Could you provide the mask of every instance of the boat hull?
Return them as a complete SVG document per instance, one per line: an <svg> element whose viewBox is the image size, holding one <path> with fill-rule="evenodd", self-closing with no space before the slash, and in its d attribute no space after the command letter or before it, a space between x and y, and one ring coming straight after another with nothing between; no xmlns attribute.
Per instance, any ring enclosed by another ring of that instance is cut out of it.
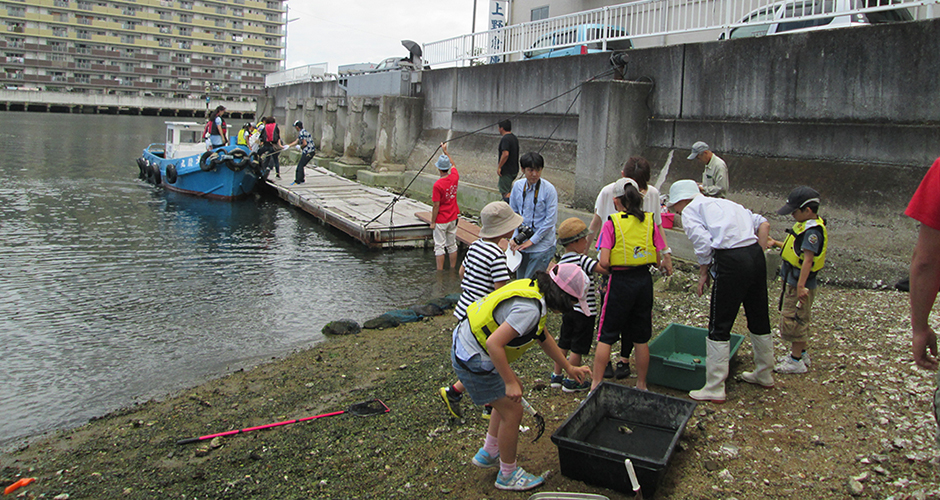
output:
<svg viewBox="0 0 940 500"><path fill-rule="evenodd" d="M195 155L179 158L168 159L163 157L163 151L153 150L151 145L143 151L142 155L137 161L141 177L168 190L185 194L213 199L232 201L244 198L250 195L256 187L264 183L262 170L247 148L233 145L217 148L213 151L214 155Z"/></svg>

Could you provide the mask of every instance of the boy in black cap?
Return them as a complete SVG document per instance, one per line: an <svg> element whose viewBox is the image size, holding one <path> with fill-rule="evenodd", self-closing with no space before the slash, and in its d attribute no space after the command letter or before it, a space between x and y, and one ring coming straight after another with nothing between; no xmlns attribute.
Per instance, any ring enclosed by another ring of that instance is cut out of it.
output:
<svg viewBox="0 0 940 500"><path fill-rule="evenodd" d="M824 219L818 215L820 196L816 190L806 186L800 186L791 191L784 206L777 213L781 215L789 214L797 221L783 242L771 240L772 245L782 248L782 262L780 274L784 282L780 302L781 320L780 327L782 339L791 343L791 353L779 359L774 368L775 373L806 373L810 362L806 349L811 318L811 308L814 300L817 283L816 275L824 266L828 241L828 236Z"/></svg>

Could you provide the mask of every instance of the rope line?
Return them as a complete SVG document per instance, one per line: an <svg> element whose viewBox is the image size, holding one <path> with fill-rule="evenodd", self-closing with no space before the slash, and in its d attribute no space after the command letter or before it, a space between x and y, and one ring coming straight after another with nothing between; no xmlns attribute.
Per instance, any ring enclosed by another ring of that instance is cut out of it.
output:
<svg viewBox="0 0 940 500"><path fill-rule="evenodd" d="M565 113L565 117L581 94L580 88L585 84L616 72L615 68L595 75L583 81L574 87L554 97L513 115L506 119L511 120L557 100L577 90L578 93L569 105ZM432 153L428 159L420 169L416 172L414 176L405 188L393 198L391 202L377 215L371 220L364 225L367 226L375 222L377 219L390 210L394 211L394 206L405 194L417 178L433 159L440 147L439 145ZM481 132L498 124L502 119L496 122L491 123L475 130L444 141L442 143L450 143ZM564 115L539 150L540 153L551 138L564 118Z"/></svg>

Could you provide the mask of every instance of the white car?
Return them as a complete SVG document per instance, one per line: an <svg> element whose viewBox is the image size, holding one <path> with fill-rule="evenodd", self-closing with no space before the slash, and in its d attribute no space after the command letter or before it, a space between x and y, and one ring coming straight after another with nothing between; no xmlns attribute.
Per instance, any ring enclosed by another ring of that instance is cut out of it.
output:
<svg viewBox="0 0 940 500"><path fill-rule="evenodd" d="M850 11L882 5L890 5L889 0L790 0L773 4L753 11L743 18L738 24L753 24L738 27L731 30L729 38L734 39L776 34L848 27L891 22L912 21L913 17L908 10L904 8L864 13L846 14ZM807 19L806 16L832 14L829 16ZM719 39L725 39L724 32Z"/></svg>

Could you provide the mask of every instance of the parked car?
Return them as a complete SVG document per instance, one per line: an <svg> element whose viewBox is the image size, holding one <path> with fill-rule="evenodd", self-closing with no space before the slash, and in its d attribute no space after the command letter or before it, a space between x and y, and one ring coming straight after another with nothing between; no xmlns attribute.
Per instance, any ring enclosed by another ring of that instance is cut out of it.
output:
<svg viewBox="0 0 940 500"><path fill-rule="evenodd" d="M889 4L887 0L790 0L773 4L753 11L743 18L739 23L750 24L732 29L729 38L733 39L785 33L849 27L892 22L910 21L914 18L906 8L895 9L861 14L839 14L862 8ZM787 18L798 18L832 12L832 16L810 19L797 19L788 22ZM724 33L718 38L725 39Z"/></svg>
<svg viewBox="0 0 940 500"><path fill-rule="evenodd" d="M524 55L525 59L536 59L602 52L603 44L599 41L591 41L604 38L605 34L609 38L616 38L629 36L628 32L622 28L597 24L583 24L553 31L539 38ZM607 51L632 49L632 44L630 40L607 41Z"/></svg>
<svg viewBox="0 0 940 500"><path fill-rule="evenodd" d="M411 62L409 58L393 57L385 59L377 65L369 72L379 72L397 69L407 69L411 70L415 69L415 65Z"/></svg>

